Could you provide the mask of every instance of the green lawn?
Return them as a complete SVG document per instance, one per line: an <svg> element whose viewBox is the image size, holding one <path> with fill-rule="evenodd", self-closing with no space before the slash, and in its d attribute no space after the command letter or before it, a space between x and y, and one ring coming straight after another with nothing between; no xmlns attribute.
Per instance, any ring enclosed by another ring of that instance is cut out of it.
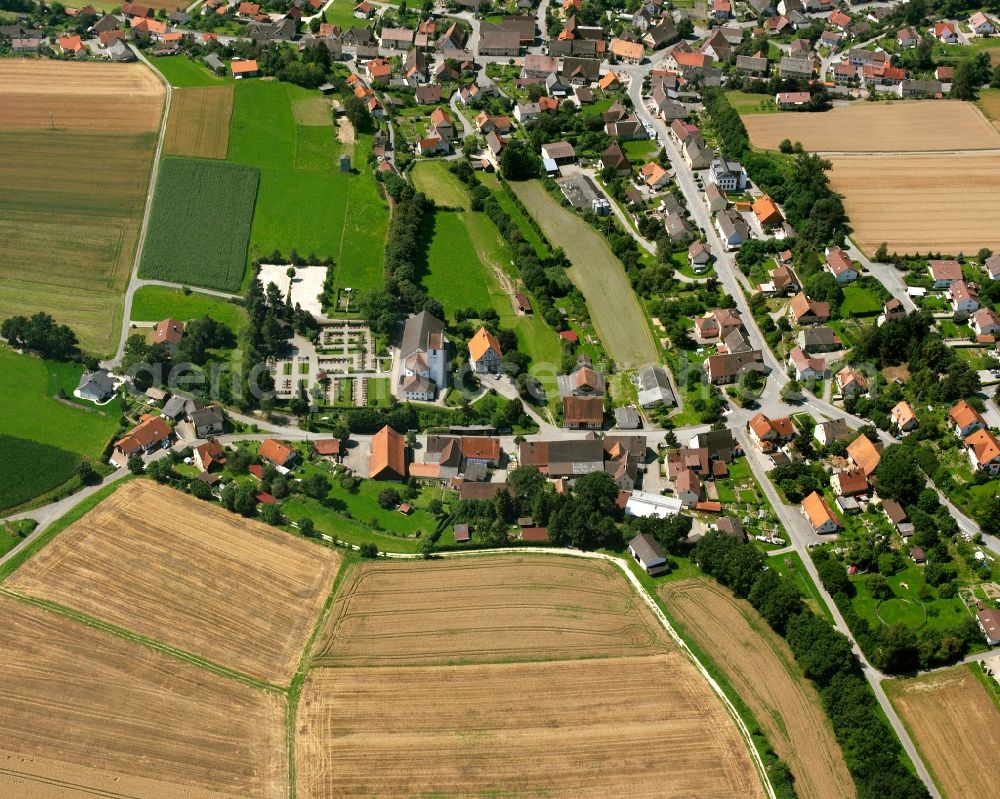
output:
<svg viewBox="0 0 1000 799"><path fill-rule="evenodd" d="M339 25L346 30L348 28L352 26L358 26L362 27L371 23L371 21L358 19L353 16L353 10L357 3L352 0L335 0L327 10L325 16L326 21L333 25Z"/></svg>
<svg viewBox="0 0 1000 799"><path fill-rule="evenodd" d="M258 166L261 174L251 233L249 260L268 255L277 250L287 256L294 247L301 255L331 256L335 263L337 285L370 291L383 283L384 245L389 210L364 159L372 146L371 136L359 135L353 148L348 147L354 169L352 173L339 172L339 156L345 147L338 143L333 124L306 125L297 123L292 104L317 99L317 93L277 81L240 81L236 88L228 161Z"/></svg>
<svg viewBox="0 0 1000 799"><path fill-rule="evenodd" d="M175 87L192 87L211 86L229 82L229 78L220 77L211 72L202 62L194 60L180 53L179 55L169 57L151 58L150 61L159 72L164 75L171 85Z"/></svg>
<svg viewBox="0 0 1000 799"><path fill-rule="evenodd" d="M876 315L882 311L883 303L875 293L868 289L854 285L848 285L844 287L844 300L841 306L841 315L848 318L862 316Z"/></svg>
<svg viewBox="0 0 1000 799"><path fill-rule="evenodd" d="M622 144L622 148L629 159L634 165L639 166L655 157L660 148L656 141L648 139L627 141Z"/></svg>
<svg viewBox="0 0 1000 799"><path fill-rule="evenodd" d="M438 161L419 161L414 167L411 174L415 187L421 191L438 205L453 208L467 208L469 204L469 195L467 190L457 178L449 171L447 163Z"/></svg>
<svg viewBox="0 0 1000 799"><path fill-rule="evenodd" d="M246 312L242 307L220 298L194 292L187 294L180 290L157 286L144 286L137 290L134 296L131 315L132 321L157 321L170 317L184 321L201 318L206 315L226 325L236 333L246 324L247 318Z"/></svg>
<svg viewBox="0 0 1000 799"><path fill-rule="evenodd" d="M923 601L919 599L919 591L924 582L923 571L924 567L910 562L906 569L886 578L893 591L894 598L880 603L869 594L865 583L866 575L856 575L850 579L857 591L851 602L859 615L874 624L878 624L880 620L887 623L902 623L914 629L932 629L947 630L952 629L967 618L969 614L960 598L943 599L937 596L936 590L931 589L931 598Z"/></svg>
<svg viewBox="0 0 1000 799"><path fill-rule="evenodd" d="M430 296L441 302L447 314L453 317L457 309L470 307L481 309L491 306L490 290L486 266L480 262L466 223L464 212L436 211L428 217L424 230L429 242L427 254L428 271L422 276L422 284Z"/></svg>
<svg viewBox="0 0 1000 799"><path fill-rule="evenodd" d="M729 102L739 114L777 113L779 110L771 95L750 93L738 91L725 92Z"/></svg>

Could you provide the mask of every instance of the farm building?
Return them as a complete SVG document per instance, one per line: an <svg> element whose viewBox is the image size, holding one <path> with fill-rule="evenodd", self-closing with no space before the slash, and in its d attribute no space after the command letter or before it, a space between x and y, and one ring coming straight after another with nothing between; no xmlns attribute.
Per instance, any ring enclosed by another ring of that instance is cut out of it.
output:
<svg viewBox="0 0 1000 799"><path fill-rule="evenodd" d="M669 571L669 565L662 549L657 541L645 533L641 533L629 542L628 547L630 553L648 575L655 576Z"/></svg>
<svg viewBox="0 0 1000 799"><path fill-rule="evenodd" d="M402 435L387 425L373 436L369 458L369 478L376 480L388 480L403 481L406 476L406 453L405 440Z"/></svg>

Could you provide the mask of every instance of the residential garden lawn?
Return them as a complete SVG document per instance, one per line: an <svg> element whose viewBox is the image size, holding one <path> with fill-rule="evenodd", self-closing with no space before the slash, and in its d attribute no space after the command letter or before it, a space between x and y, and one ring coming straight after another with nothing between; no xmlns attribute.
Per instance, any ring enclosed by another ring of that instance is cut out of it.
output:
<svg viewBox="0 0 1000 799"><path fill-rule="evenodd" d="M726 96L729 102L738 113L743 114L776 113L780 111L771 95L750 93L739 91L726 92Z"/></svg>
<svg viewBox="0 0 1000 799"><path fill-rule="evenodd" d="M481 172L479 176L480 182L492 191L499 206L514 220L524 238L535 250L540 259L550 255L545 243L530 221L503 188L497 176L493 173Z"/></svg>
<svg viewBox="0 0 1000 799"><path fill-rule="evenodd" d="M133 300L131 315L132 321L157 321L170 317L183 321L199 319L206 315L228 326L234 333L238 333L247 322L247 312L240 306L220 298L192 291L186 294L181 290L158 286L143 286L136 291Z"/></svg>
<svg viewBox="0 0 1000 799"><path fill-rule="evenodd" d="M367 378L367 386L368 406L375 407L385 407L389 405L391 401L390 382L389 378Z"/></svg>
<svg viewBox="0 0 1000 799"><path fill-rule="evenodd" d="M608 94L597 99L591 104L583 106L580 112L582 116L599 116L609 109L618 98L616 94Z"/></svg>
<svg viewBox="0 0 1000 799"><path fill-rule="evenodd" d="M350 0L334 0L326 11L325 16L326 21L332 25L338 25L345 29L354 26L364 26L372 21L362 20L353 16L353 9L358 4Z"/></svg>
<svg viewBox="0 0 1000 799"><path fill-rule="evenodd" d="M877 315L883 308L883 303L873 291L853 284L844 287L844 300L840 309L841 315L849 318L853 317Z"/></svg>
<svg viewBox="0 0 1000 799"><path fill-rule="evenodd" d="M140 277L201 286L235 292L240 288L245 270L247 248L258 182L258 171L252 167L204 159L167 158L162 161L139 271Z"/></svg>
<svg viewBox="0 0 1000 799"><path fill-rule="evenodd" d="M150 62L168 81L173 87L188 87L211 86L234 81L230 78L220 77L216 75L203 64L192 59L182 54L169 57L151 58Z"/></svg>
<svg viewBox="0 0 1000 799"><path fill-rule="evenodd" d="M655 157L661 148L656 141L648 139L641 139L639 140L633 140L622 143L622 148L629 159L635 165L639 165Z"/></svg>
<svg viewBox="0 0 1000 799"><path fill-rule="evenodd" d="M372 146L371 135L358 134L353 148L338 143L331 116L325 124L302 124L296 121L293 104L316 99L315 92L277 81L242 81L237 84L228 156L230 162L254 165L260 169L260 183L254 213L248 257L250 261L278 251L287 256L294 247L301 255L332 256L336 268L336 288L349 287L364 291L383 286L384 244L389 210L364 159ZM346 149L356 169L351 173L340 173L338 157Z"/></svg>
<svg viewBox="0 0 1000 799"><path fill-rule="evenodd" d="M920 587L924 584L923 566L910 562L906 568L896 574L886 578L893 590L894 598L880 602L871 597L865 584L865 575L856 575L850 578L856 592L850 602L861 617L874 624L883 623L902 623L914 630L921 629L951 630L970 616L959 596L946 600L937 596L937 591L931 587L931 599L921 601L918 596ZM903 589L900 583L906 583L908 587Z"/></svg>

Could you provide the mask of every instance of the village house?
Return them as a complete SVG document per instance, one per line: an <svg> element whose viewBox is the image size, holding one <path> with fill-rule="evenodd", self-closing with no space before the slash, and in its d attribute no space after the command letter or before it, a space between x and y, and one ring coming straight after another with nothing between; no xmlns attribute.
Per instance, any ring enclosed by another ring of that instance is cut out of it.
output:
<svg viewBox="0 0 1000 799"><path fill-rule="evenodd" d="M963 279L963 275L961 265L955 260L928 260L928 269L933 282L933 288L938 289L948 289L954 281Z"/></svg>
<svg viewBox="0 0 1000 799"><path fill-rule="evenodd" d="M724 192L737 192L742 191L747 187L748 179L745 169L739 162L722 159L715 159L710 163L709 181L715 184Z"/></svg>
<svg viewBox="0 0 1000 799"><path fill-rule="evenodd" d="M194 448L192 456L195 465L202 471L206 472L210 471L217 466L221 467L226 463L225 452L221 444L217 440L213 439Z"/></svg>
<svg viewBox="0 0 1000 799"><path fill-rule="evenodd" d="M73 392L75 397L93 402L97 404L104 404L115 396L115 390L110 376L107 370L100 369L92 372L86 372L81 375L77 388Z"/></svg>
<svg viewBox="0 0 1000 799"><path fill-rule="evenodd" d="M809 105L811 101L811 94L807 91L788 91L784 92L780 92L775 95L775 102L778 107L782 109L787 109L803 107Z"/></svg>
<svg viewBox="0 0 1000 799"><path fill-rule="evenodd" d="M255 77L258 75L258 67L256 59L247 60L232 61L230 66L233 78L236 80Z"/></svg>
<svg viewBox="0 0 1000 799"><path fill-rule="evenodd" d="M700 339L706 340L715 339L723 339L734 330L738 330L743 324L738 310L732 309L716 309L703 317L696 319L694 323L696 336Z"/></svg>
<svg viewBox="0 0 1000 799"><path fill-rule="evenodd" d="M759 289L763 294L785 296L789 294L799 293L800 287L800 282L792 268L787 265L780 265L771 272L769 283L760 284Z"/></svg>
<svg viewBox="0 0 1000 799"><path fill-rule="evenodd" d="M877 320L877 325L880 326L887 321L905 318L907 314L905 307L901 301L897 298L891 298L884 303L883 311L879 316Z"/></svg>
<svg viewBox="0 0 1000 799"><path fill-rule="evenodd" d="M836 351L842 348L842 343L835 331L830 328L822 326L807 327L800 331L797 337L798 344L807 353Z"/></svg>
<svg viewBox="0 0 1000 799"><path fill-rule="evenodd" d="M789 315L794 325L799 326L822 324L828 321L830 317L830 308L829 303L810 300L804 292L800 292L793 297L789 304Z"/></svg>
<svg viewBox="0 0 1000 799"><path fill-rule="evenodd" d="M563 400L563 427L567 429L599 429L603 426L604 408L604 398L593 396L565 396Z"/></svg>
<svg viewBox="0 0 1000 799"><path fill-rule="evenodd" d="M143 455L168 445L172 437L172 431L161 416L142 415L140 424L116 442L111 457L111 463L120 468L126 466L129 458L134 455Z"/></svg>
<svg viewBox="0 0 1000 799"><path fill-rule="evenodd" d="M955 434L964 439L973 432L987 427L986 421L980 412L963 399L954 405L948 412L948 426Z"/></svg>
<svg viewBox="0 0 1000 799"><path fill-rule="evenodd" d="M836 375L835 379L839 393L845 398L854 397L868 393L869 387L866 377L860 372L849 366L844 366Z"/></svg>
<svg viewBox="0 0 1000 799"><path fill-rule="evenodd" d="M698 476L691 470L685 469L678 474L674 484L674 493L677 499L681 501L682 505L689 508L693 508L702 498L702 485Z"/></svg>
<svg viewBox="0 0 1000 799"><path fill-rule="evenodd" d="M984 262L983 266L991 280L1000 280L1000 254L995 254L987 258Z"/></svg>
<svg viewBox="0 0 1000 799"><path fill-rule="evenodd" d="M978 336L986 336L995 335L1000 332L1000 316L991 308L987 307L983 307L974 312L970 319L970 325Z"/></svg>
<svg viewBox="0 0 1000 799"><path fill-rule="evenodd" d="M848 255L843 250L838 247L830 248L826 248L826 257L824 269L834 276L838 284L842 285L854 281L859 277L859 273Z"/></svg>
<svg viewBox="0 0 1000 799"><path fill-rule="evenodd" d="M478 373L498 373L502 356L502 351L498 339L488 330L484 327L480 327L468 344L471 366Z"/></svg>
<svg viewBox="0 0 1000 799"><path fill-rule="evenodd" d="M390 28L386 27L381 30L380 43L381 48L393 50L407 50L413 46L415 33L412 29L404 28Z"/></svg>
<svg viewBox="0 0 1000 799"><path fill-rule="evenodd" d="M398 432L387 425L380 430L373 436L369 456L369 479L388 481L404 481L407 475L406 464L406 446L404 437Z"/></svg>
<svg viewBox="0 0 1000 799"><path fill-rule="evenodd" d="M749 77L765 77L768 73L769 69L769 65L766 57L760 56L737 55L735 66L739 74Z"/></svg>
<svg viewBox="0 0 1000 799"><path fill-rule="evenodd" d="M694 272L699 273L707 270L712 260L712 253L709 245L702 240L697 240L688 247L688 262Z"/></svg>
<svg viewBox="0 0 1000 799"><path fill-rule="evenodd" d="M861 470L855 469L845 469L837 472L830 477L830 485L838 496L854 496L867 493L869 489L869 484L865 475Z"/></svg>
<svg viewBox="0 0 1000 799"><path fill-rule="evenodd" d="M184 324L176 320L168 318L157 323L154 329L152 340L153 345L162 345L165 350L172 355L176 354L184 333Z"/></svg>
<svg viewBox="0 0 1000 799"><path fill-rule="evenodd" d="M823 380L829 377L829 373L826 362L822 359L810 357L801 347L795 347L790 351L788 361L794 371L795 379L802 381L812 381Z"/></svg>
<svg viewBox="0 0 1000 799"><path fill-rule="evenodd" d="M802 500L801 506L803 514L809 522L812 528L816 534L830 534L835 533L840 529L840 525L834 516L824 497L819 493L815 491Z"/></svg>
<svg viewBox="0 0 1000 799"><path fill-rule="evenodd" d="M279 441L269 438L261 442L258 450L258 454L262 459L271 463L280 471L284 470L286 472L295 464L298 458L298 454L296 450L289 446Z"/></svg>
<svg viewBox="0 0 1000 799"><path fill-rule="evenodd" d="M736 249L743 243L751 238L749 226L739 213L734 209L726 209L717 213L715 217L716 228L723 242L728 250Z"/></svg>
<svg viewBox="0 0 1000 799"><path fill-rule="evenodd" d="M901 49L909 49L915 47L919 41L918 37L914 30L910 28L903 28L897 31L896 40L897 47Z"/></svg>
<svg viewBox="0 0 1000 799"><path fill-rule="evenodd" d="M918 420L913 409L907 401L902 400L893 407L890 413L890 418L893 424L902 432L908 432L916 428L918 424Z"/></svg>
<svg viewBox="0 0 1000 799"><path fill-rule="evenodd" d="M610 44L610 52L617 58L627 63L636 64L641 63L645 55L645 49L643 44L618 38L612 38Z"/></svg>
<svg viewBox="0 0 1000 799"><path fill-rule="evenodd" d="M763 361L763 356L761 350L753 350L746 352L721 354L710 356L704 360L703 365L710 382L716 385L734 383L744 374L750 371L755 371L762 375L767 371Z"/></svg>
<svg viewBox="0 0 1000 799"><path fill-rule="evenodd" d="M631 171L631 163L626 156L617 140L613 141L609 147L603 151L599 164L600 171L608 170L618 177L627 176Z"/></svg>
<svg viewBox="0 0 1000 799"><path fill-rule="evenodd" d="M955 23L948 21L940 21L934 23L931 29L934 37L944 44L954 44L958 42L958 37Z"/></svg>
<svg viewBox="0 0 1000 799"><path fill-rule="evenodd" d="M725 193L714 183L710 183L706 186L704 194L706 205L711 213L717 213L726 209L728 205L728 200Z"/></svg>
<svg viewBox="0 0 1000 799"><path fill-rule="evenodd" d="M654 192L663 189L669 184L670 176L669 171L653 160L644 165L640 170L640 176L647 188Z"/></svg>
<svg viewBox="0 0 1000 799"><path fill-rule="evenodd" d="M780 225L784 222L784 218L780 210L774 201L765 193L753 203L752 209L762 229L766 229Z"/></svg>
<svg viewBox="0 0 1000 799"><path fill-rule="evenodd" d="M779 77L784 78L798 78L811 79L815 70L815 62L813 58L800 58L789 56L784 56L780 59L779 66Z"/></svg>
<svg viewBox="0 0 1000 799"><path fill-rule="evenodd" d="M845 419L839 418L817 424L814 429L813 436L820 445L827 446L836 442L852 440L855 434L848 425Z"/></svg>
<svg viewBox="0 0 1000 799"><path fill-rule="evenodd" d="M976 612L977 622L985 637L986 642L990 646L1000 645L1000 609L994 608L985 608Z"/></svg>
<svg viewBox="0 0 1000 799"><path fill-rule="evenodd" d="M973 470L977 472L986 472L992 476L1000 473L1000 442L994 434L988 429L977 429L963 440Z"/></svg>
<svg viewBox="0 0 1000 799"><path fill-rule="evenodd" d="M594 368L591 359L586 355L581 355L572 371L568 374L561 374L557 376L558 393L562 399L571 396L580 397L603 397L606 390L606 379L604 374Z"/></svg>
<svg viewBox="0 0 1000 799"><path fill-rule="evenodd" d="M978 11L969 16L969 25L975 34L981 36L989 36L996 32L994 24L982 11Z"/></svg>
<svg viewBox="0 0 1000 799"><path fill-rule="evenodd" d="M637 391L637 400L641 407L648 408L664 405L673 406L676 402L667 371L661 366L648 366L638 371L635 380Z"/></svg>
<svg viewBox="0 0 1000 799"><path fill-rule="evenodd" d="M977 293L965 280L954 280L948 289L949 298L953 309L956 314L970 314L977 310L980 306Z"/></svg>
<svg viewBox="0 0 1000 799"><path fill-rule="evenodd" d="M755 442L761 452L766 453L778 448L789 442L794 438L795 430L791 418L786 416L772 419L762 413L757 413L749 421L747 427L750 438Z"/></svg>
<svg viewBox="0 0 1000 799"><path fill-rule="evenodd" d="M848 460L863 473L866 477L870 477L875 471L879 464L881 457L880 445L876 445L866 435L858 435L847 447Z"/></svg>

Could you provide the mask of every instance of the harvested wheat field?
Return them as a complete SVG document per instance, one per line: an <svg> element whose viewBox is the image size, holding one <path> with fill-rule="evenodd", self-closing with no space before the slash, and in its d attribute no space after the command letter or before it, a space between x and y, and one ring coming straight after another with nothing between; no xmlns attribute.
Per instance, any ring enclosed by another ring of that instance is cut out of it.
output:
<svg viewBox="0 0 1000 799"><path fill-rule="evenodd" d="M142 65L40 60L0 59L0 152L17 155L0 161L0 318L45 311L74 329L84 349L97 355L110 354L117 346L124 291L135 253L164 102L164 87L151 71Z"/></svg>
<svg viewBox="0 0 1000 799"><path fill-rule="evenodd" d="M25 799L79 799L96 796L122 799L215 799L219 797L277 799L287 796L288 778L286 756L284 698L276 692L262 691L53 612L2 595L0 599L0 651L4 652L0 691L0 795Z"/></svg>
<svg viewBox="0 0 1000 799"><path fill-rule="evenodd" d="M136 133L153 131L159 127L165 89L156 74L141 63L123 64L25 59L5 59L0 62L0 129L11 130L51 129L64 130L108 131L116 133ZM99 158L99 150L91 155Z"/></svg>
<svg viewBox="0 0 1000 799"><path fill-rule="evenodd" d="M748 603L735 598L731 592L716 583L703 580L688 580L663 586L660 590L662 598L685 632L709 656L753 713L775 750L793 773L797 795L802 799L844 799L855 795L855 787L815 688L802 674L787 643L773 631Z"/></svg>
<svg viewBox="0 0 1000 799"><path fill-rule="evenodd" d="M377 563L354 567L342 586L314 651L318 663L348 666L442 664L598 657L646 654L674 649L662 626L613 565L602 561L552 557L510 556L441 561L432 563Z"/></svg>
<svg viewBox="0 0 1000 799"><path fill-rule="evenodd" d="M298 799L449 796L571 797L575 799L703 797L745 799L765 795L738 729L700 674L682 654L675 652L656 656L526 664L502 664L440 667L316 669L307 678L297 715Z"/></svg>
<svg viewBox="0 0 1000 799"><path fill-rule="evenodd" d="M808 150L815 152L888 152L953 151L1000 148L1000 135L974 104L968 102L927 100L923 101L895 101L884 103L859 103L846 107L838 107L822 113L753 114L742 117L753 144L759 148L775 150L783 139L799 142Z"/></svg>
<svg viewBox="0 0 1000 799"><path fill-rule="evenodd" d="M883 685L893 704L902 717L945 799L968 799L996 795L996 781L993 760L1000 749L1000 713L985 688L969 669L979 667L974 664L940 671L911 680L886 680Z"/></svg>
<svg viewBox="0 0 1000 799"><path fill-rule="evenodd" d="M288 682L331 589L341 559L335 552L149 481L131 481L60 534L5 582L4 588L57 603L241 673L272 682Z"/></svg>
<svg viewBox="0 0 1000 799"><path fill-rule="evenodd" d="M232 113L234 90L233 83L218 86L177 88L173 90L170 111L164 141L164 154L171 155L223 159L227 156L230 125Z"/></svg>
<svg viewBox="0 0 1000 799"><path fill-rule="evenodd" d="M843 195L855 242L870 256L883 240L891 253L908 254L931 251L954 254L974 252L983 247L1000 250L1000 226L989 222L1000 218L1000 154L968 154L939 155L851 156L830 158L833 168L830 175L833 188Z"/></svg>

